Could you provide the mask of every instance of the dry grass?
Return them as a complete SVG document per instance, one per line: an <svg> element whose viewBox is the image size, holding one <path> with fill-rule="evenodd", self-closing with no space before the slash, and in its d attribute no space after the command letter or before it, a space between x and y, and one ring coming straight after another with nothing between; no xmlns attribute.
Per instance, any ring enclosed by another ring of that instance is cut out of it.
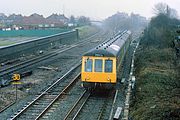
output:
<svg viewBox="0 0 180 120"><path fill-rule="evenodd" d="M137 78L136 98L131 106L131 116L136 120L144 120L151 119L155 120L164 119L177 119L180 117L179 112L180 114L180 77L175 65L174 66L175 57L173 51L173 49L169 48L160 49L156 48L144 48L144 50L142 51L137 51L135 63L136 71L135 71Z"/></svg>
<svg viewBox="0 0 180 120"><path fill-rule="evenodd" d="M16 97L16 92L15 85L11 85L13 86L5 87L0 89L0 110L4 108L4 107L9 105L11 103L15 101ZM19 90L17 90L17 94L18 92L17 97L19 98L23 98L26 94Z"/></svg>

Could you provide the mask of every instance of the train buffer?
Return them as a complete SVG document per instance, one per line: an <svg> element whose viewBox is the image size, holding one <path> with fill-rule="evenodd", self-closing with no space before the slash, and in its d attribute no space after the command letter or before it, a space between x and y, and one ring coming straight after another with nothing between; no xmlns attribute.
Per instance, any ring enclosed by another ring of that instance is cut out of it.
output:
<svg viewBox="0 0 180 120"><path fill-rule="evenodd" d="M113 118L113 120L120 120L122 111L122 107L118 107Z"/></svg>

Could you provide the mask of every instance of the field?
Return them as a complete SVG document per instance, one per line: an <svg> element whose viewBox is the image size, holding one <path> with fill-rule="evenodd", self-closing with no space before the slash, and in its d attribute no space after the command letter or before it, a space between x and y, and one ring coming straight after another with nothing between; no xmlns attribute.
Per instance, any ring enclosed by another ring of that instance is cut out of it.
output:
<svg viewBox="0 0 180 120"><path fill-rule="evenodd" d="M14 31L16 30L12 31L0 31L0 46L5 46L13 44L35 38L42 37L55 34L68 31L69 30L71 29L50 29L48 30L24 30ZM79 34L80 38L84 38L95 33L94 31L98 31L97 27L91 26L83 26L81 27L75 28L79 30Z"/></svg>
<svg viewBox="0 0 180 120"><path fill-rule="evenodd" d="M70 29L48 29L46 30L21 30L15 31L17 30L9 31L0 31L0 46L4 46L14 44L19 42L24 41L35 38L46 36L55 34L67 31Z"/></svg>
<svg viewBox="0 0 180 120"><path fill-rule="evenodd" d="M0 37L36 37L34 36L38 37L41 37L50 35L59 33L64 32L70 30L68 29L47 29L43 30L19 30L5 31L0 31Z"/></svg>

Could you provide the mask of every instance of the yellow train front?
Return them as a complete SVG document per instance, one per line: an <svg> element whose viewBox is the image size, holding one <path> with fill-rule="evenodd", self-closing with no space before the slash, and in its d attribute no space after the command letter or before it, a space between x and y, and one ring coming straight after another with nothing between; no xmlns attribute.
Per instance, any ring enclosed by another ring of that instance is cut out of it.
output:
<svg viewBox="0 0 180 120"><path fill-rule="evenodd" d="M96 87L100 87L108 89L111 89L117 82L117 67L118 69L120 64L121 64L125 54L129 46L131 38L131 32L126 30L127 31L120 32L116 34L113 38L101 44L97 47L84 54L82 58L81 80L82 82L83 87L84 87L88 89L92 89Z"/></svg>

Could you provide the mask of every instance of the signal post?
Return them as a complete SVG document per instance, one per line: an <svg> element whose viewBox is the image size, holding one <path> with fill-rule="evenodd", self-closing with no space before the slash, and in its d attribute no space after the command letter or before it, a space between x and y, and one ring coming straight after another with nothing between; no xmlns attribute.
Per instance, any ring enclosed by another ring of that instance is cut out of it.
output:
<svg viewBox="0 0 180 120"><path fill-rule="evenodd" d="M16 89L16 99L15 99L17 102L17 85L20 84L21 84L20 79L20 74L13 74L12 78L13 80L12 84L14 84Z"/></svg>

